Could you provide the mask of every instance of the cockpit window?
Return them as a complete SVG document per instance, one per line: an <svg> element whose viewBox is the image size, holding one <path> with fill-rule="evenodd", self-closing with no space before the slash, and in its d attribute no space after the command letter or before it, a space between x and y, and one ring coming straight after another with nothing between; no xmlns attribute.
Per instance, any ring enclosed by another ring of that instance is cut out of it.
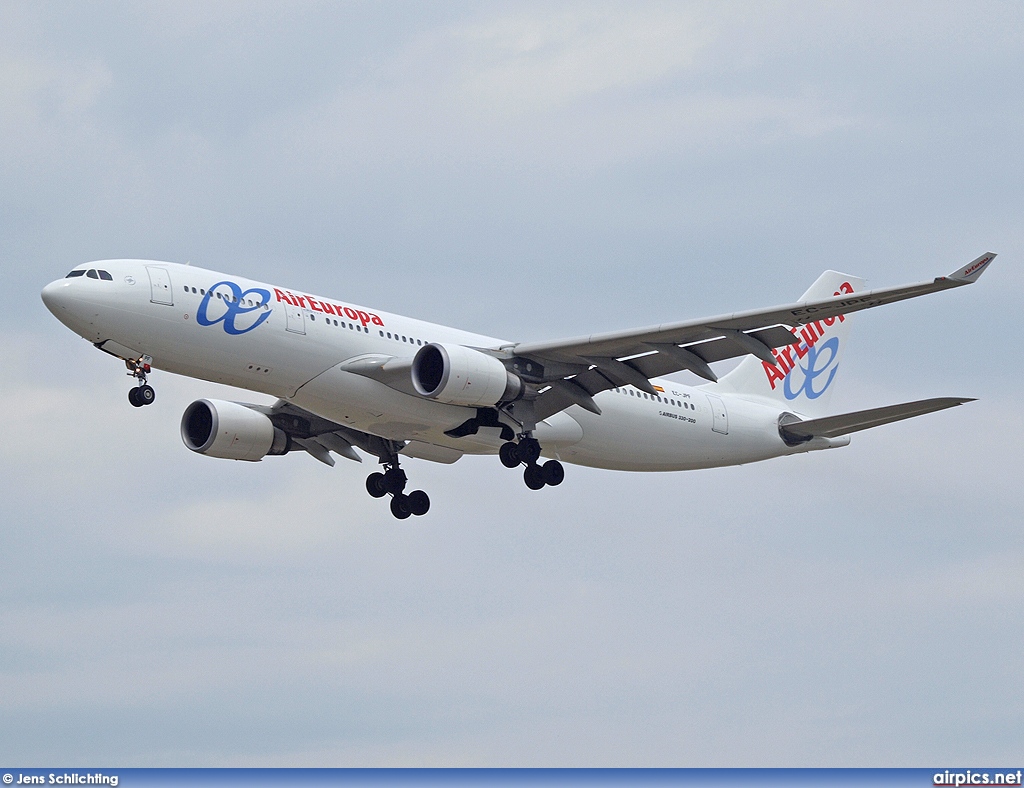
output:
<svg viewBox="0 0 1024 788"><path fill-rule="evenodd" d="M88 278L97 279L99 278L97 271L94 269L89 269L86 275Z"/></svg>
<svg viewBox="0 0 1024 788"><path fill-rule="evenodd" d="M67 274L66 278L73 278L83 276L86 272L83 268L78 270L73 270Z"/></svg>
<svg viewBox="0 0 1024 788"><path fill-rule="evenodd" d="M104 270L99 270L98 272L100 280L111 281L113 280L112 275L108 272Z"/></svg>

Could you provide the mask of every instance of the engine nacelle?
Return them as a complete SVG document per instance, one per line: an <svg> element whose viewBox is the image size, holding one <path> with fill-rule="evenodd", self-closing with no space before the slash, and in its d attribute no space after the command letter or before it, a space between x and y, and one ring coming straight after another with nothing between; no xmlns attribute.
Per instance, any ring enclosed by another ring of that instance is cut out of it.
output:
<svg viewBox="0 0 1024 788"><path fill-rule="evenodd" d="M411 375L414 388L422 396L455 405L490 407L500 402L509 402L522 397L524 385L520 378L507 370L500 360L485 353L460 345L444 343L431 343L420 348L413 361Z"/></svg>
<svg viewBox="0 0 1024 788"><path fill-rule="evenodd" d="M250 461L258 461L268 455L278 455L286 453L289 447L289 437L273 424L268 416L238 403L225 401L201 399L194 402L185 410L181 423L181 436L187 448L198 453L219 458Z"/></svg>

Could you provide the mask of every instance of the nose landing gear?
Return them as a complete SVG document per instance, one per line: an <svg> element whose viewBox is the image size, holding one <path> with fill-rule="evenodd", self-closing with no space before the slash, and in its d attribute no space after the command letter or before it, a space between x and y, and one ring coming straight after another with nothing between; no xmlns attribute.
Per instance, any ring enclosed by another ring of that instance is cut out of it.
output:
<svg viewBox="0 0 1024 788"><path fill-rule="evenodd" d="M503 444L499 450L499 457L503 465L508 468L514 468L522 464L526 466L524 473L524 481L531 490L538 490L546 486L558 486L564 479L564 468L558 460L548 460L542 465L538 464L541 452L539 441L531 436L521 437L518 444L510 441Z"/></svg>
<svg viewBox="0 0 1024 788"><path fill-rule="evenodd" d="M143 359L132 361L126 361L128 375L137 379L138 385L128 391L128 400L133 407L140 407L151 404L155 401L155 390L147 382L147 375L151 370L150 364L145 359L149 357L143 357Z"/></svg>
<svg viewBox="0 0 1024 788"><path fill-rule="evenodd" d="M411 515L422 516L429 510L430 502L428 495L423 490L416 490L406 495L404 491L408 480L404 471L399 468L397 457L391 462L385 463L385 473L375 472L367 476L366 485L367 492L374 498L381 498L390 494L392 498L390 505L391 512L398 519L406 519Z"/></svg>

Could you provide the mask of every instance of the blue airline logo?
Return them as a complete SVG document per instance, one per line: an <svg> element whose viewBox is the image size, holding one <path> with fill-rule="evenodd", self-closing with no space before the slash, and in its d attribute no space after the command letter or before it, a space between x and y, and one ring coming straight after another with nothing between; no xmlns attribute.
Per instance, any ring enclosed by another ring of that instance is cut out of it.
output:
<svg viewBox="0 0 1024 788"><path fill-rule="evenodd" d="M206 293L196 313L196 322L203 326L210 326L222 323L225 332L232 335L240 335L250 332L267 320L271 310L269 306L271 295L269 291L259 288L253 288L243 291L240 286L233 282L225 280L213 285ZM214 307L223 307L224 311L216 317L210 318L208 309L214 299L219 303ZM252 294L258 296L251 306L246 305L246 297ZM260 312L254 320L251 314L255 312Z"/></svg>
<svg viewBox="0 0 1024 788"><path fill-rule="evenodd" d="M803 393L808 399L818 399L832 384L838 369L839 337L832 337L826 341L809 347L804 358L806 366L799 362L786 377L783 389L784 396L790 400L794 400ZM814 383L826 373L828 373L823 383ZM802 374L802 379L794 391L794 383Z"/></svg>

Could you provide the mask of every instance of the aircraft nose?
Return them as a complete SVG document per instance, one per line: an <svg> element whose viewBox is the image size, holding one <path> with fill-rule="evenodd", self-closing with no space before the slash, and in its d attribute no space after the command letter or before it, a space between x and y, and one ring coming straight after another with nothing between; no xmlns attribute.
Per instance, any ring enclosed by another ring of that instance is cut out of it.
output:
<svg viewBox="0 0 1024 788"><path fill-rule="evenodd" d="M64 279L60 279L50 283L44 287L41 293L41 297L43 302L50 311L56 315L59 310L67 307L70 300L68 289L70 285L69 281Z"/></svg>

